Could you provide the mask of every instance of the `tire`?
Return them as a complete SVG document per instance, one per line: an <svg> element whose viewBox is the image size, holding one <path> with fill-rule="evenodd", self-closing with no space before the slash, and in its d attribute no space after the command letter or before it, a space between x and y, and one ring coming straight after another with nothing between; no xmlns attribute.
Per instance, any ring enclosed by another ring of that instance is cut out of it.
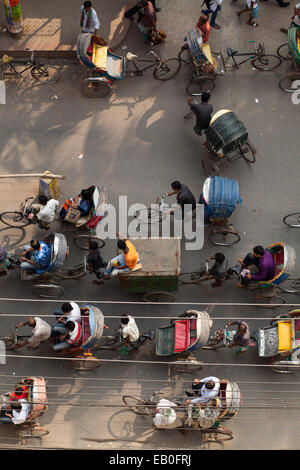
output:
<svg viewBox="0 0 300 470"><path fill-rule="evenodd" d="M152 291L145 294L144 294L143 298L144 302L157 302L159 303L164 302L168 303L176 301L176 297L168 292L160 291Z"/></svg>
<svg viewBox="0 0 300 470"><path fill-rule="evenodd" d="M83 270L83 266L81 263L81 265L70 267L61 268L58 272L55 273L56 276L63 279L80 279L86 276L87 273Z"/></svg>
<svg viewBox="0 0 300 470"><path fill-rule="evenodd" d="M256 159L255 155L256 151L256 150L253 146L249 141L246 141L244 144L239 146L242 156L246 162L251 164L255 163Z"/></svg>
<svg viewBox="0 0 300 470"><path fill-rule="evenodd" d="M19 348L18 344L14 343L14 337L12 336L5 336L7 337L0 338L0 340L4 342L6 350L14 350Z"/></svg>
<svg viewBox="0 0 300 470"><path fill-rule="evenodd" d="M289 44L287 43L285 43L278 47L276 52L279 57L283 60L288 60L290 55Z"/></svg>
<svg viewBox="0 0 300 470"><path fill-rule="evenodd" d="M209 93L213 91L215 87L215 80L209 77L201 77L197 78L192 78L189 84L186 88L186 92L191 96L201 96L204 92L208 92Z"/></svg>
<svg viewBox="0 0 300 470"><path fill-rule="evenodd" d="M202 166L205 176L209 177L210 176L219 176L221 172L220 173L220 168L217 163L212 161L208 159L202 159Z"/></svg>
<svg viewBox="0 0 300 470"><path fill-rule="evenodd" d="M44 298L57 298L61 297L64 293L64 289L59 285L55 284L36 284L31 286L33 292L38 296Z"/></svg>
<svg viewBox="0 0 300 470"><path fill-rule="evenodd" d="M203 362L197 361L190 361L190 362L186 359L182 360L178 360L170 363L170 365L174 372L181 373L189 373L200 370L203 366Z"/></svg>
<svg viewBox="0 0 300 470"><path fill-rule="evenodd" d="M279 87L284 91L289 93L293 93L298 89L292 87L293 82L300 79L300 74L296 75L290 75L285 77L281 79L279 83Z"/></svg>
<svg viewBox="0 0 300 470"><path fill-rule="evenodd" d="M84 371L89 370L93 370L99 367L101 364L100 360L92 356L93 357L81 357L85 360L77 360L75 359L71 361L71 366L73 370Z"/></svg>
<svg viewBox="0 0 300 470"><path fill-rule="evenodd" d="M257 69L263 71L269 71L273 70L278 67L281 63L282 62L281 58L276 55L264 55L254 59L251 64Z"/></svg>
<svg viewBox="0 0 300 470"><path fill-rule="evenodd" d="M283 224L284 222L287 226L295 228L300 228L300 212L298 213L294 213L287 215L283 218Z"/></svg>
<svg viewBox="0 0 300 470"><path fill-rule="evenodd" d="M88 242L91 241L96 241L98 244L99 249L103 248L105 246L105 242L101 239L96 236L90 235L79 235L74 237L73 242L75 246L83 250L88 250Z"/></svg>
<svg viewBox="0 0 300 470"><path fill-rule="evenodd" d="M131 396L123 396L122 399L125 404L130 410L139 415L147 416L151 415L151 413L147 407L145 401L137 397Z"/></svg>
<svg viewBox="0 0 300 470"><path fill-rule="evenodd" d="M181 273L179 276L179 282L183 284L197 284L206 280L207 280L207 278L205 274L205 271L201 271L197 272Z"/></svg>
<svg viewBox="0 0 300 470"><path fill-rule="evenodd" d="M211 435L211 440L209 437L208 440L217 441L223 441L232 440L233 438L233 433L228 430L228 431L223 430L219 430L218 428L214 429L209 429L200 431L202 435L203 434L207 434Z"/></svg>
<svg viewBox="0 0 300 470"><path fill-rule="evenodd" d="M300 292L300 279L287 279L287 280L283 282L283 285L281 284L277 286L278 288L284 292L292 294L299 294Z"/></svg>
<svg viewBox="0 0 300 470"><path fill-rule="evenodd" d="M21 212L16 211L14 212L5 212L0 214L0 219L2 223L11 227L20 227L18 228L24 227L30 224L30 223L27 219L23 217L23 213Z"/></svg>
<svg viewBox="0 0 300 470"><path fill-rule="evenodd" d="M267 296L267 301L263 301L265 300L263 298L259 299L259 303L264 303L269 305L265 306L256 305L256 307L261 308L276 308L286 303L286 299L284 297L280 296L276 295L278 296L268 297ZM254 304L255 306L255 301Z"/></svg>
<svg viewBox="0 0 300 470"><path fill-rule="evenodd" d="M166 81L174 77L178 72L181 67L181 62L176 58L172 58L164 61L158 66L154 68L153 75L154 79Z"/></svg>
<svg viewBox="0 0 300 470"><path fill-rule="evenodd" d="M223 342L223 340L219 340L215 337L209 337L208 340L207 345L203 346L202 349L211 350L213 350L221 348L225 346Z"/></svg>
<svg viewBox="0 0 300 470"><path fill-rule="evenodd" d="M111 86L110 85L106 79L100 80L97 78L89 77L87 77L82 80L81 85L81 90L84 95L90 98L103 98L107 96L112 90Z"/></svg>
<svg viewBox="0 0 300 470"><path fill-rule="evenodd" d="M112 337L105 338L101 338L92 348L94 350L113 350L117 349L122 346L123 343L119 341L119 337L117 338L116 339L113 335Z"/></svg>
<svg viewBox="0 0 300 470"><path fill-rule="evenodd" d="M166 214L160 211L159 209L154 209L148 208L143 210L137 211L134 214L134 218L135 218L142 223L146 224L155 223L160 223L166 218Z"/></svg>
<svg viewBox="0 0 300 470"><path fill-rule="evenodd" d="M178 55L178 59L182 62L187 63L192 63L192 57L190 53L188 45L187 44L183 46L182 46L181 50Z"/></svg>
<svg viewBox="0 0 300 470"><path fill-rule="evenodd" d="M29 437L42 437L49 434L51 432L44 427L40 426L36 426L31 429L31 436Z"/></svg>
<svg viewBox="0 0 300 470"><path fill-rule="evenodd" d="M32 77L39 81L40 83L47 84L53 84L57 82L61 77L62 73L59 67L52 65L47 65L39 64L37 65L31 69L31 73Z"/></svg>
<svg viewBox="0 0 300 470"><path fill-rule="evenodd" d="M273 363L271 369L275 372L283 374L289 374L294 373L298 370L294 367L291 367L285 366L281 364L279 364Z"/></svg>
<svg viewBox="0 0 300 470"><path fill-rule="evenodd" d="M212 229L209 235L209 239L212 244L219 246L231 246L239 242L240 241L240 237L237 231L232 230L224 228L214 228L216 229Z"/></svg>

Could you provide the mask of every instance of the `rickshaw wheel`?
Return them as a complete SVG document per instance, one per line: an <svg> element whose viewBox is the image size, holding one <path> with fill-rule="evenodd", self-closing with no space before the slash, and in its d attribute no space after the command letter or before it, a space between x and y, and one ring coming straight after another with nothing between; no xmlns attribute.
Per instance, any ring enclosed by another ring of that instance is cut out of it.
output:
<svg viewBox="0 0 300 470"><path fill-rule="evenodd" d="M143 300L146 302L164 302L168 303L171 302L175 302L176 298L174 295L169 293L170 292L158 291L153 291L145 294L144 293Z"/></svg>
<svg viewBox="0 0 300 470"><path fill-rule="evenodd" d="M181 61L176 58L172 58L164 61L159 64L159 66L155 67L153 71L153 76L155 79L160 80L166 81L174 77L178 72L181 67Z"/></svg>
<svg viewBox="0 0 300 470"><path fill-rule="evenodd" d="M295 372L295 369L292 367L285 366L281 364L279 364L273 363L271 369L275 372L285 374L290 374Z"/></svg>
<svg viewBox="0 0 300 470"><path fill-rule="evenodd" d="M297 75L288 75L280 80L279 83L279 87L284 91L289 93L293 93L298 89L292 87L294 81L299 80L300 76L299 74Z"/></svg>
<svg viewBox="0 0 300 470"><path fill-rule="evenodd" d="M291 213L293 214L286 215L283 219L283 223L284 223L288 226L294 228L300 228L300 213Z"/></svg>
<svg viewBox="0 0 300 470"><path fill-rule="evenodd" d="M87 77L82 80L81 85L81 90L84 95L90 98L103 98L108 95L111 91L112 89L110 85L107 80L103 78L103 80L99 80L99 77Z"/></svg>
<svg viewBox="0 0 300 470"><path fill-rule="evenodd" d="M64 290L60 285L54 284L35 284L31 286L31 287L33 291L37 296L45 298L56 298L60 297L64 294Z"/></svg>
<svg viewBox="0 0 300 470"><path fill-rule="evenodd" d="M204 92L208 92L209 93L214 90L215 86L215 81L213 78L207 77L198 77L196 78L192 78L190 82L186 88L186 92L191 96L201 96Z"/></svg>
<svg viewBox="0 0 300 470"><path fill-rule="evenodd" d="M285 286L290 286L288 287L282 287L282 285L281 284L277 286L278 288L284 292L293 294L297 294L300 293L300 279L287 279L284 283Z"/></svg>
<svg viewBox="0 0 300 470"><path fill-rule="evenodd" d="M151 414L150 410L146 407L145 401L137 397L131 396L123 396L122 399L124 403L130 410L139 415L149 416Z"/></svg>
<svg viewBox="0 0 300 470"><path fill-rule="evenodd" d="M181 273L179 276L179 282L183 284L196 284L204 281L208 279L205 274L206 274L206 271L204 270L202 271L195 272Z"/></svg>
<svg viewBox="0 0 300 470"><path fill-rule="evenodd" d="M63 279L79 279L83 277L87 274L84 270L82 264L73 267L69 267L61 268L57 273L56 271L56 276Z"/></svg>
<svg viewBox="0 0 300 470"><path fill-rule="evenodd" d="M279 57L284 60L287 60L291 58L290 55L289 44L287 43L285 43L278 47L276 52Z"/></svg>
<svg viewBox="0 0 300 470"><path fill-rule="evenodd" d="M237 231L235 231L230 229L222 228L212 228L210 231L209 238L210 242L218 246L231 246L239 242L240 241L240 237Z"/></svg>
<svg viewBox="0 0 300 470"><path fill-rule="evenodd" d="M269 55L265 55L257 57L252 61L251 62L256 69L264 71L270 71L276 68L280 65L282 61L280 57L276 55L271 55L267 54Z"/></svg>
<svg viewBox="0 0 300 470"><path fill-rule="evenodd" d="M31 436L29 437L42 437L49 434L50 432L45 427L41 426L36 426L32 428L31 429Z"/></svg>
<svg viewBox="0 0 300 470"><path fill-rule="evenodd" d="M90 235L78 235L73 238L73 242L75 246L83 250L88 250L89 248L89 241L96 241L98 244L99 249L103 248L105 246L105 242L101 239L96 236Z"/></svg>
<svg viewBox="0 0 300 470"><path fill-rule="evenodd" d="M192 57L190 53L189 48L187 44L183 45L185 46L182 46L181 50L178 55L178 59L182 62L187 63L192 63Z"/></svg>
<svg viewBox="0 0 300 470"><path fill-rule="evenodd" d="M91 370L95 369L101 365L101 364L100 360L92 356L90 357L82 356L78 356L77 359L85 359L83 360L76 360L76 357L75 359L71 361L71 366L73 370L85 371L86 370Z"/></svg>
<svg viewBox="0 0 300 470"><path fill-rule="evenodd" d="M256 150L253 146L249 141L246 141L244 144L239 146L239 148L243 158L249 163L253 164L256 160L255 156ZM250 153L249 151L250 149Z"/></svg>
<svg viewBox="0 0 300 470"><path fill-rule="evenodd" d="M225 346L223 340L224 339L218 339L215 337L209 337L208 340L207 344L202 347L202 349L211 350L221 348Z"/></svg>
<svg viewBox="0 0 300 470"><path fill-rule="evenodd" d="M217 441L221 441L232 440L233 438L233 433L229 430L221 429L215 428L217 429L209 429L200 431L202 435L203 434L207 434L210 436L206 439L208 440Z"/></svg>
<svg viewBox="0 0 300 470"><path fill-rule="evenodd" d="M208 159L202 159L202 167L206 176L219 176L220 174L220 169L217 163L213 162Z"/></svg>

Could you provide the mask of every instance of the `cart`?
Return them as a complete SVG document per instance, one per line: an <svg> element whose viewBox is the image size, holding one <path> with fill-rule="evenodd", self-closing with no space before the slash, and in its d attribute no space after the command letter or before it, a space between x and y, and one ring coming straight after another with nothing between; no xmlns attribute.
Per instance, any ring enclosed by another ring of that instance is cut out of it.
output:
<svg viewBox="0 0 300 470"><path fill-rule="evenodd" d="M293 93L296 91L297 87L293 85L295 81L300 79L300 27L293 27L288 29L288 43L282 44L277 50L277 54L283 59L287 60L287 72L285 77L280 80L279 86L282 90L286 92Z"/></svg>

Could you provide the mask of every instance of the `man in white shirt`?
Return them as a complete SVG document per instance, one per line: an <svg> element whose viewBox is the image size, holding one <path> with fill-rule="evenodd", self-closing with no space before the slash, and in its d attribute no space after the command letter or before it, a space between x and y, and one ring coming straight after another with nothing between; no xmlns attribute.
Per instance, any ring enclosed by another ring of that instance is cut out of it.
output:
<svg viewBox="0 0 300 470"><path fill-rule="evenodd" d="M202 10L202 13L206 15L209 15L209 13L212 13L210 24L214 29L220 29L220 25L216 24L216 20L218 13L221 9L221 5L223 0L208 0L205 2L208 7L208 9L206 10Z"/></svg>
<svg viewBox="0 0 300 470"><path fill-rule="evenodd" d="M25 422L30 412L30 405L28 401L24 399L20 399L18 400L13 400L5 405L5 415L1 421L7 423L9 423L8 419L16 425L19 425ZM12 410L12 412L9 411Z"/></svg>
<svg viewBox="0 0 300 470"><path fill-rule="evenodd" d="M62 305L61 310L56 310L53 312L57 319L57 323L52 326L52 338L60 334L64 335L68 332L65 326L66 322L70 321L74 322L81 323L81 310L78 304L74 302L67 302Z"/></svg>
<svg viewBox="0 0 300 470"><path fill-rule="evenodd" d="M220 383L226 383L229 381L226 379L219 380L221 379L213 376L209 376L201 380L198 379L194 379L193 384L198 384L200 389L199 394L200 395L191 400L186 400L186 404L193 403L191 404L200 403L206 403L213 398L217 397L220 389ZM200 388L200 384L204 385Z"/></svg>
<svg viewBox="0 0 300 470"><path fill-rule="evenodd" d="M139 345L139 336L140 336L138 327L133 317L128 315L123 315L122 319L121 317L122 329L121 334L123 339L125 342L125 346L129 343L132 348L136 350Z"/></svg>
<svg viewBox="0 0 300 470"><path fill-rule="evenodd" d="M257 27L258 25L257 20L256 22L258 15L258 5L257 0L246 0L246 8L236 13L239 18L243 13L248 12L250 13L249 19L247 23L249 25L253 27Z"/></svg>
<svg viewBox="0 0 300 470"><path fill-rule="evenodd" d="M28 349L37 349L40 345L40 343L47 340L51 335L51 326L39 317L29 317L26 322L21 322L15 326L17 328L20 326L25 326L27 325L33 328L32 335L28 341L23 340L23 346L29 344Z"/></svg>
<svg viewBox="0 0 300 470"><path fill-rule="evenodd" d="M48 229L50 225L54 218L56 209L58 207L59 203L57 200L53 199L48 200L45 195L39 196L39 204L32 204L31 208L34 210L33 221L34 223L38 222L40 227L41 228Z"/></svg>
<svg viewBox="0 0 300 470"><path fill-rule="evenodd" d="M81 7L81 17L80 24L83 33L87 33L96 34L100 26L100 24L96 11L92 7L92 3L89 1L85 1L83 5Z"/></svg>

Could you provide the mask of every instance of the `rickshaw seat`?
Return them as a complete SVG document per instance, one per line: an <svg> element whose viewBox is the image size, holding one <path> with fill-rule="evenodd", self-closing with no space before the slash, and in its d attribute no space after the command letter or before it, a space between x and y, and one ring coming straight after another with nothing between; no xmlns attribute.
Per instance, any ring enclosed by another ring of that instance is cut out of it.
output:
<svg viewBox="0 0 300 470"><path fill-rule="evenodd" d="M84 343L87 341L91 334L89 318L89 316L82 316L82 324L83 334L83 338L82 342Z"/></svg>
<svg viewBox="0 0 300 470"><path fill-rule="evenodd" d="M142 269L142 265L140 261L138 262L137 263L135 267L131 269L131 272L138 271L136 270L140 270Z"/></svg>
<svg viewBox="0 0 300 470"><path fill-rule="evenodd" d="M284 253L282 249L281 251L277 252L274 254L272 256L274 260L275 266L275 273L276 275L280 273L281 272L283 268L284 258Z"/></svg>
<svg viewBox="0 0 300 470"><path fill-rule="evenodd" d="M279 322L278 323L278 350L281 351L287 351L291 349L292 347L292 322L286 321L281 321Z"/></svg>
<svg viewBox="0 0 300 470"><path fill-rule="evenodd" d="M295 327L295 331L300 331L300 320L299 319L294 321Z"/></svg>
<svg viewBox="0 0 300 470"><path fill-rule="evenodd" d="M190 330L196 330L197 328L197 318L194 318L188 321L190 321Z"/></svg>
<svg viewBox="0 0 300 470"><path fill-rule="evenodd" d="M213 65L214 63L211 51L210 45L206 43L207 44L202 44L202 50L210 64L212 64Z"/></svg>
<svg viewBox="0 0 300 470"><path fill-rule="evenodd" d="M101 46L95 43L93 45L93 50L92 61L97 68L101 68L103 70L107 70L107 57L108 47L106 46Z"/></svg>
<svg viewBox="0 0 300 470"><path fill-rule="evenodd" d="M189 344L189 320L176 320L175 323L175 339L174 352L176 353L181 352L186 350Z"/></svg>

